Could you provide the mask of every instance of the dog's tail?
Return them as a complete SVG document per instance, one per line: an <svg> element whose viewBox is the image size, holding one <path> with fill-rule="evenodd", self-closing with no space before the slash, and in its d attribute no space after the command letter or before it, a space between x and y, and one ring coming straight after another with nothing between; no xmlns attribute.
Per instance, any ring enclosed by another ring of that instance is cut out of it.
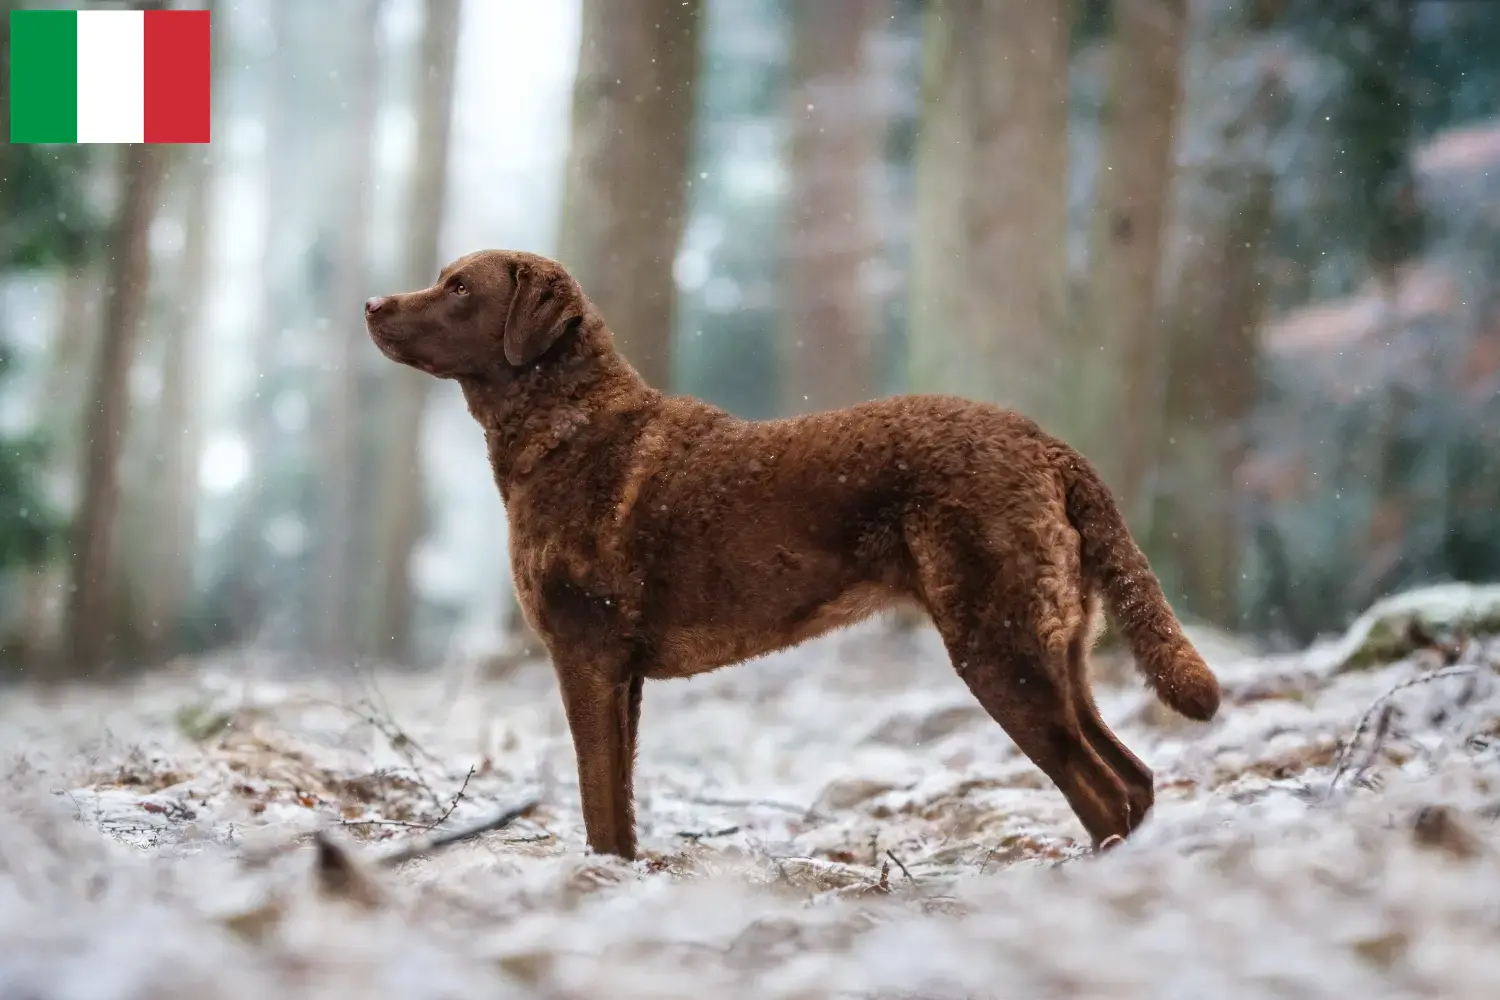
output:
<svg viewBox="0 0 1500 1000"><path fill-rule="evenodd" d="M1156 695L1171 708L1191 719L1205 721L1215 716L1222 697L1219 682L1184 633L1143 553L1134 541L1108 487L1084 457L1062 444L1056 464L1064 484L1067 516L1082 538L1082 566L1086 582L1102 591L1114 619L1123 632L1137 666Z"/></svg>

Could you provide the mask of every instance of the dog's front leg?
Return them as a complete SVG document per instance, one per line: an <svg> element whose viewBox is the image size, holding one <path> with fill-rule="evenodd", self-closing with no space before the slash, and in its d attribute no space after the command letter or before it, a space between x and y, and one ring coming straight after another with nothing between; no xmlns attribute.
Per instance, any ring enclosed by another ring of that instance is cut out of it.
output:
<svg viewBox="0 0 1500 1000"><path fill-rule="evenodd" d="M637 856L631 775L633 760L632 731L632 708L640 703L632 697L631 681L600 670L595 663L559 663L557 672L564 708L575 750L583 814L589 847L594 853L610 853L631 861Z"/></svg>

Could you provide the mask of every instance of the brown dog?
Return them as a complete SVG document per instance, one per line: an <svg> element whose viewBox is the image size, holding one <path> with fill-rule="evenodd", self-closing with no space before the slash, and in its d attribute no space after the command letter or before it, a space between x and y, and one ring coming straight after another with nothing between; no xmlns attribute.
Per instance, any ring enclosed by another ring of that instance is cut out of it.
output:
<svg viewBox="0 0 1500 1000"><path fill-rule="evenodd" d="M575 749L588 845L630 860L636 852L632 780L644 679L686 677L782 649L908 600L930 614L957 671L984 708L1063 793L1097 847L1130 834L1154 803L1153 774L1110 732L1094 705L1085 669L1103 595L1148 683L1165 703L1192 720L1212 719L1220 702L1219 683L1188 641L1107 490L1085 459L1024 416L990 405L942 395L897 396L791 419L747 421L691 397L669 396L645 384L614 346L604 319L561 265L528 252L476 252L447 265L431 288L366 301L366 324L375 344L391 359L460 384L470 412L484 429L492 471L507 511L513 576L521 608L551 655Z"/></svg>

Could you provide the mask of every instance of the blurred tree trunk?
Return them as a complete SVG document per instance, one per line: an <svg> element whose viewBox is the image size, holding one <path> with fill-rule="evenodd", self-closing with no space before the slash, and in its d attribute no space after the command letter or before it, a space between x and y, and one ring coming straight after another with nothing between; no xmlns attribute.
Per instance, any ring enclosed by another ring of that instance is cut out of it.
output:
<svg viewBox="0 0 1500 1000"><path fill-rule="evenodd" d="M794 7L789 109L792 125L789 155L790 190L783 259L780 387L784 414L831 409L869 398L874 392L879 310L874 296L862 278L881 249L874 214L875 187L882 163L885 118L880 107L868 51L886 10L885 0L822 0Z"/></svg>
<svg viewBox="0 0 1500 1000"><path fill-rule="evenodd" d="M1188 0L1122 0L1113 4L1113 33L1109 43L1110 71L1101 131L1099 168L1090 234L1087 312L1078 325L1077 349L1070 354L1085 390L1073 396L1082 405L1096 411L1079 415L1086 423L1076 445L1099 460L1135 526L1150 510L1142 495L1160 423L1164 337L1157 298L1164 218L1172 187L1176 125L1182 98L1181 70Z"/></svg>
<svg viewBox="0 0 1500 1000"><path fill-rule="evenodd" d="M119 503L119 458L128 423L128 376L146 305L150 272L149 232L157 209L171 147L142 144L123 147L123 195L111 239L112 257L103 330L94 367L92 405L86 417L86 454L82 471L81 500L72 531L71 587L65 628L68 668L86 673L102 665L110 645L110 615L109 590L113 573L113 527Z"/></svg>
<svg viewBox="0 0 1500 1000"><path fill-rule="evenodd" d="M352 564L355 544L353 511L359 451L357 423L359 369L369 344L360 307L368 292L369 223L373 182L373 136L376 125L381 64L376 36L382 0L353 0L354 36L350 58L350 106L340 126L341 138L335 195L339 204L335 240L336 249L327 308L330 363L327 372L323 445L321 520L315 646L322 655L331 658L349 653L354 647Z"/></svg>
<svg viewBox="0 0 1500 1000"><path fill-rule="evenodd" d="M1068 414L1070 396L1058 392L1066 274L1068 46L1070 3L1057 0L931 0L924 13L923 106L917 154L917 183L911 304L910 381L914 390L954 392L1017 407L1047 425Z"/></svg>
<svg viewBox="0 0 1500 1000"><path fill-rule="evenodd" d="M388 658L401 659L412 655L411 629L414 607L410 565L420 534L424 490L419 461L420 432L431 377L413 370L391 366L379 492L383 506L378 520L380 597L373 635L375 651ZM404 236L408 254L402 269L402 289L427 287L436 280L447 187L454 74L461 0L427 0L418 66L416 157L409 196L409 219Z"/></svg>
<svg viewBox="0 0 1500 1000"><path fill-rule="evenodd" d="M1171 335L1170 358L1166 368L1164 420L1157 446L1167 458L1162 469L1163 487L1155 503L1153 547L1179 575L1183 608L1227 629L1238 624L1239 553L1242 543L1237 507L1237 475L1245 450L1245 425L1258 393L1258 333L1267 301L1260 267L1273 209L1273 179L1268 169L1247 170L1232 181L1234 193L1218 209L1201 245L1189 260L1166 324Z"/></svg>
<svg viewBox="0 0 1500 1000"><path fill-rule="evenodd" d="M562 204L558 259L572 272L608 322L625 357L651 386L670 392L676 289L673 271L684 219L699 70L702 0L583 0L579 61L573 92L571 131Z"/></svg>
<svg viewBox="0 0 1500 1000"><path fill-rule="evenodd" d="M104 264L91 262L73 268L63 279L54 352L48 368L45 398L58 401L85 399L88 387L89 358L97 346L98 334L102 326L105 285ZM61 406L52 426L58 438L50 453L60 475L76 480L80 468L86 405Z"/></svg>
<svg viewBox="0 0 1500 1000"><path fill-rule="evenodd" d="M183 214L185 240L177 282L181 306L166 326L161 365L162 379L156 443L159 459L154 480L146 485L155 496L150 505L149 555L139 576L143 606L143 638L153 655L166 655L191 589L192 560L196 545L197 460L201 438L201 418L195 394L201 382L198 343L205 318L210 193L213 174L207 155L193 152L179 165L186 177L186 203Z"/></svg>
<svg viewBox="0 0 1500 1000"><path fill-rule="evenodd" d="M57 411L48 422L55 439L47 457L49 473L74 483L81 468L82 418L85 407L77 403L87 398L88 357L100 328L101 284L96 264L77 264L62 279L58 324L46 373L46 383L42 398L56 402ZM25 586L22 636L29 668L40 670L62 666L57 657L66 652L59 642L70 568L50 562L29 570Z"/></svg>
<svg viewBox="0 0 1500 1000"><path fill-rule="evenodd" d="M1162 460L1147 546L1174 577L1183 610L1225 627L1236 628L1239 616L1239 560L1242 544L1237 477L1246 447L1247 422L1260 390L1259 332L1266 310L1269 284L1263 273L1274 208L1274 175L1264 152L1285 108L1282 85L1273 72L1267 75L1241 118L1232 126L1219 162L1183 178L1177 210L1182 213L1183 244L1165 316L1168 344L1165 362L1163 419L1154 451Z"/></svg>

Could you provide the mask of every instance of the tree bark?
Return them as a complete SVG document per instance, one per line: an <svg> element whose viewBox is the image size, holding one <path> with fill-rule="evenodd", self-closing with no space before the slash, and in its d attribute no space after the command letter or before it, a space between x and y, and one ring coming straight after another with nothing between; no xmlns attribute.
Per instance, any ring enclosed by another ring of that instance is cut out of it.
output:
<svg viewBox="0 0 1500 1000"><path fill-rule="evenodd" d="M101 287L97 265L83 264L73 266L63 279L58 322L45 378L43 398L59 404L49 423L55 440L46 457L50 473L75 483L82 464L80 458L83 436L80 420L86 407L77 404L86 397L88 360L99 330ZM70 566L50 562L26 570L22 639L26 654L26 665L39 676L62 668L60 657L67 652L60 640L66 609Z"/></svg>
<svg viewBox="0 0 1500 1000"><path fill-rule="evenodd" d="M373 636L375 652L390 659L402 659L412 655L411 628L414 610L411 568L413 554L420 537L423 489L419 460L420 430L432 377L395 366L390 370L380 488L383 509L379 518L381 599ZM453 89L461 0L427 0L419 61L417 158L411 180L407 234L408 255L402 268L403 288L422 288L435 281L447 189Z"/></svg>
<svg viewBox="0 0 1500 1000"><path fill-rule="evenodd" d="M200 157L192 157L183 166L187 175L187 203L183 215L185 241L178 283L183 306L168 328L161 361L162 379L157 441L160 452L160 465L153 490L157 495L151 515L153 521L149 578L142 580L145 605L143 637L153 655L165 655L189 594L196 535L197 463L201 437L200 417L195 394L200 383L197 337L205 318L210 188L213 169Z"/></svg>
<svg viewBox="0 0 1500 1000"><path fill-rule="evenodd" d="M572 272L608 322L621 352L649 384L668 392L672 384L672 351L676 293L673 270L684 220L699 68L703 0L583 0L579 63L573 90L570 142L563 195L558 260Z"/></svg>
<svg viewBox="0 0 1500 1000"><path fill-rule="evenodd" d="M885 0L824 0L795 7L789 110L792 126L789 154L790 189L782 273L781 372L782 411L787 414L836 408L866 399L873 395L879 314L875 298L863 278L881 248L874 215L876 186L881 166L885 119L879 106L868 51L886 8Z"/></svg>
<svg viewBox="0 0 1500 1000"><path fill-rule="evenodd" d="M1179 579L1182 608L1218 625L1233 629L1238 623L1241 534L1237 506L1237 476L1245 451L1245 425L1259 391L1258 335L1266 304L1266 284L1260 270L1273 209L1273 177L1266 167L1248 167L1221 181L1226 196L1216 199L1184 270L1166 325L1171 337L1166 370L1163 416L1155 448L1162 456L1162 486L1151 516L1153 549Z"/></svg>
<svg viewBox="0 0 1500 1000"><path fill-rule="evenodd" d="M316 648L326 658L349 653L354 645L352 582L351 568L355 543L352 514L358 458L357 413L359 368L369 344L358 305L367 297L370 216L373 181L373 138L378 108L380 62L376 34L382 0L355 0L352 10L355 34L350 61L350 107L340 127L343 132L335 195L339 200L330 298L326 311L329 321L329 364L327 375L323 470L318 560Z"/></svg>
<svg viewBox="0 0 1500 1000"><path fill-rule="evenodd" d="M70 669L86 673L102 666L110 645L110 606L108 596L113 574L113 527L119 503L119 458L129 416L127 379L146 304L150 274L149 232L156 213L170 148L144 144L126 146L123 152L123 197L111 239L112 259L104 326L94 368L93 406L86 416L86 453L83 466L81 501L72 532L71 585L65 631Z"/></svg>
<svg viewBox="0 0 1500 1000"><path fill-rule="evenodd" d="M1259 332L1267 306L1268 284L1263 274L1265 247L1274 214L1274 176L1264 154L1284 117L1287 99L1279 76L1273 67L1265 71L1248 103L1229 125L1217 161L1181 179L1174 209L1181 219L1172 227L1182 241L1175 245L1165 313L1167 345L1163 377L1163 415L1151 453L1159 457L1159 487L1154 496L1147 546L1159 563L1168 588L1185 611L1227 628L1239 625L1239 559L1242 546L1237 476L1246 447L1246 423L1261 390Z"/></svg>
<svg viewBox="0 0 1500 1000"><path fill-rule="evenodd" d="M917 204L913 251L910 375L913 390L954 392L1017 407L1045 424L1068 409L1057 404L1066 275L1068 42L1070 5L1064 0L934 0L926 5L922 128L917 149Z"/></svg>
<svg viewBox="0 0 1500 1000"><path fill-rule="evenodd" d="M1078 445L1098 459L1135 525L1150 512L1143 494L1160 423L1164 342L1157 296L1166 208L1172 189L1176 127L1182 98L1181 66L1187 18L1187 0L1120 0L1113 4L1113 35L1109 43L1109 88L1101 126L1100 161L1090 235L1087 310L1073 355L1086 389L1074 397L1085 406L1103 402L1086 420Z"/></svg>

